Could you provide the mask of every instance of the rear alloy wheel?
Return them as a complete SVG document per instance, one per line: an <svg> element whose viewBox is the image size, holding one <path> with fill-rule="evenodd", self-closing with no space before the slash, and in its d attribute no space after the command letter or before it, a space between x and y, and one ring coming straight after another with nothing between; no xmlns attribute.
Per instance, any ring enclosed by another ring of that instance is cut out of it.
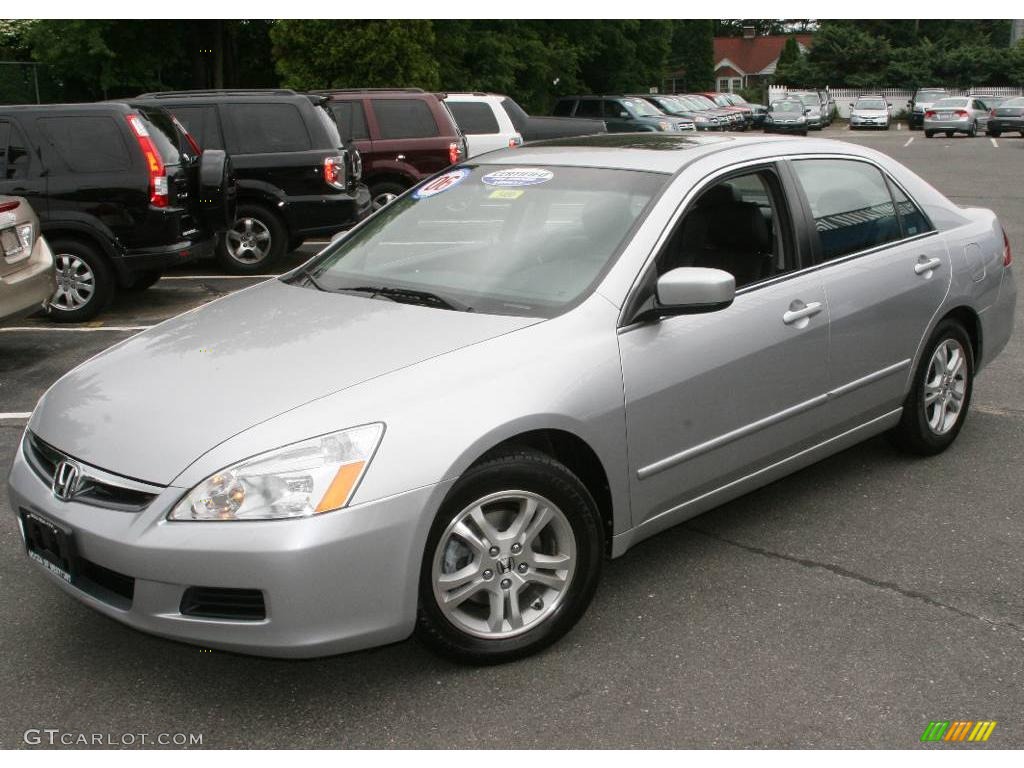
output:
<svg viewBox="0 0 1024 768"><path fill-rule="evenodd" d="M283 256L287 245L287 235L284 226L276 215L259 206L253 205L240 205L233 226L225 233L223 242L219 250L220 261L232 272L253 274L265 271Z"/></svg>
<svg viewBox="0 0 1024 768"><path fill-rule="evenodd" d="M933 455L945 450L955 439L965 421L973 389L974 357L971 342L963 327L955 320L947 319L938 325L929 342L915 372L911 391L906 400L900 423L890 434L892 441L902 450L921 455Z"/></svg>
<svg viewBox="0 0 1024 768"><path fill-rule="evenodd" d="M372 204L372 210L376 211L384 207L404 192L407 187L395 182L381 182L373 184L370 188Z"/></svg>
<svg viewBox="0 0 1024 768"><path fill-rule="evenodd" d="M422 565L417 636L432 648L459 661L483 664L498 663L528 655L550 644L567 632L583 614L595 591L603 559L603 527L592 498L580 481L564 465L537 451L523 448L504 451L470 469L453 487L430 531Z"/></svg>
<svg viewBox="0 0 1024 768"><path fill-rule="evenodd" d="M51 318L59 322L81 322L95 317L111 300L115 291L114 279L111 269L105 260L93 246L76 240L55 239L51 244L54 259L57 288L49 303L48 312Z"/></svg>

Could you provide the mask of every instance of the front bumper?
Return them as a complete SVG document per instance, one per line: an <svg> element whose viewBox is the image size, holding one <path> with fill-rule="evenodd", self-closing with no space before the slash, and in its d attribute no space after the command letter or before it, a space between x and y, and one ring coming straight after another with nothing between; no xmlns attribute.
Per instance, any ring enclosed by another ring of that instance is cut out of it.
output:
<svg viewBox="0 0 1024 768"><path fill-rule="evenodd" d="M43 574L81 602L118 621L148 633L213 648L274 657L312 657L356 650L401 640L412 632L416 613L419 570L429 524L450 483L430 486L311 518L291 520L238 522L168 522L165 515L184 493L182 488L166 487L143 512L131 513L72 501L60 502L28 463L20 446L10 474L8 490L13 511L25 510L44 516L70 530L78 557L134 580L134 593L128 601L108 599L86 581L71 584L37 564ZM182 614L182 597L189 586L261 590L267 614L263 620L199 618Z"/></svg>
<svg viewBox="0 0 1024 768"><path fill-rule="evenodd" d="M809 127L807 123L779 123L773 122L771 123L765 123L763 130L767 133L796 133L805 134Z"/></svg>
<svg viewBox="0 0 1024 768"><path fill-rule="evenodd" d="M30 256L16 272L0 277L0 319L20 316L44 308L56 290L53 255L44 237L38 236Z"/></svg>
<svg viewBox="0 0 1024 768"><path fill-rule="evenodd" d="M851 117L849 123L850 128L888 128L890 125L890 120L886 118L869 118Z"/></svg>

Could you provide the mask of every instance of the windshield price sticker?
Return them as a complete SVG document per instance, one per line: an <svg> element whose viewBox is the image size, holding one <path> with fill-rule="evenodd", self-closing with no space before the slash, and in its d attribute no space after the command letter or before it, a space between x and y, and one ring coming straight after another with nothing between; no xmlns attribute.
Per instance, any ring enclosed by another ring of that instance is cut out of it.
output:
<svg viewBox="0 0 1024 768"><path fill-rule="evenodd" d="M444 173L413 192L412 197L416 199L423 199L428 198L452 188L456 186L464 180L470 174L470 170L466 168L460 168Z"/></svg>
<svg viewBox="0 0 1024 768"><path fill-rule="evenodd" d="M495 189L488 196L489 199L509 200L515 200L521 197L525 192L524 190L506 189Z"/></svg>
<svg viewBox="0 0 1024 768"><path fill-rule="evenodd" d="M544 183L551 180L554 175L551 171L540 168L512 168L491 172L482 177L481 181L486 185L498 187L518 187L529 186Z"/></svg>

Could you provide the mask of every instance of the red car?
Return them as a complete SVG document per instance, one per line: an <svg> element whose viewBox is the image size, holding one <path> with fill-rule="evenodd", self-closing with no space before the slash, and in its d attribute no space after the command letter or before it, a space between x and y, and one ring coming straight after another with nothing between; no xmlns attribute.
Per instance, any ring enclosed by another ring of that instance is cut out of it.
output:
<svg viewBox="0 0 1024 768"><path fill-rule="evenodd" d="M466 142L443 100L443 95L426 92L420 89L333 89L313 92L328 98L326 105L334 117L343 139L353 141L362 158L362 180L369 187L374 210L379 209L422 179L466 158L467 154Z"/></svg>
<svg viewBox="0 0 1024 768"><path fill-rule="evenodd" d="M734 104L729 97L732 94L727 94L720 92L703 92L699 95L702 95L709 99L722 109L735 113L740 113L743 118L743 124L740 130L745 130L754 123L753 111L750 107Z"/></svg>

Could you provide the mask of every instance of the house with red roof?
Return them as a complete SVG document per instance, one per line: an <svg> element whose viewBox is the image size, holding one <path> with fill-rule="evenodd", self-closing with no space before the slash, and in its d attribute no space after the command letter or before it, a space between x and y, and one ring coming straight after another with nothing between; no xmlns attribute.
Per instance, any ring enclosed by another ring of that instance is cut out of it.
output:
<svg viewBox="0 0 1024 768"><path fill-rule="evenodd" d="M743 37L715 37L713 42L715 79L714 86L717 91L732 92L760 85L775 72L777 62L788 39L794 36L802 53L806 53L812 45L813 34L775 35L756 36L754 27L744 27Z"/></svg>

